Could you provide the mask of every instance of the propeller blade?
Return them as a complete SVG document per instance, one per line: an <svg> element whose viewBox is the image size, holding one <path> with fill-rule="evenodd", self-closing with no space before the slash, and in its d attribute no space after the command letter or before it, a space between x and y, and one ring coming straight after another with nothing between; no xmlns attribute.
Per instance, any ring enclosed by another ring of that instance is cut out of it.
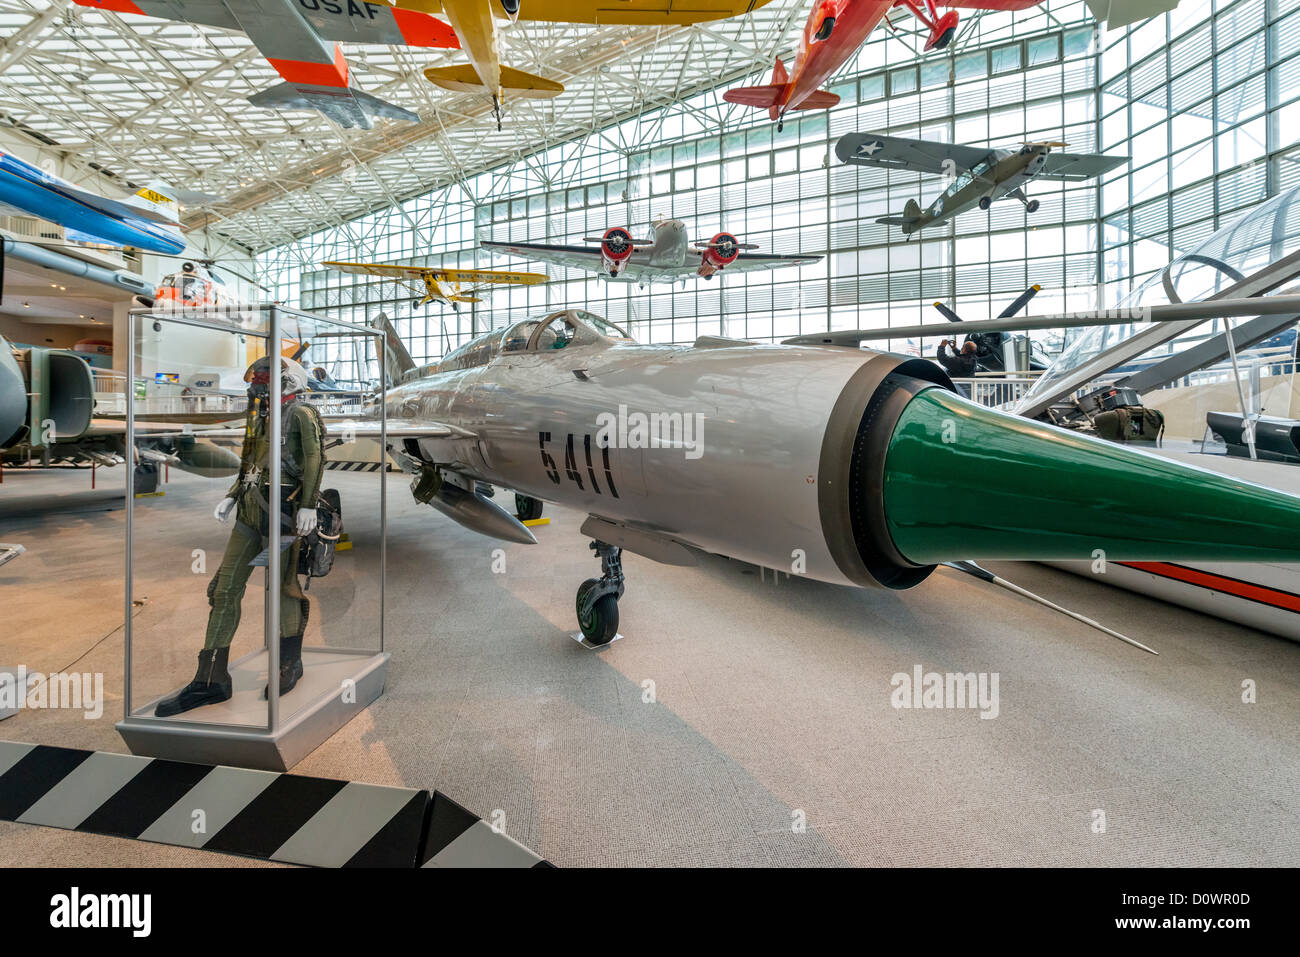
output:
<svg viewBox="0 0 1300 957"><path fill-rule="evenodd" d="M1027 289L1022 293L1009 305L999 314L997 318L1004 319L1012 317L1024 307L1041 289L1040 284L1034 284Z"/></svg>
<svg viewBox="0 0 1300 957"><path fill-rule="evenodd" d="M934 307L951 322L956 323L960 323L963 321L957 313L942 302L937 301L933 303Z"/></svg>

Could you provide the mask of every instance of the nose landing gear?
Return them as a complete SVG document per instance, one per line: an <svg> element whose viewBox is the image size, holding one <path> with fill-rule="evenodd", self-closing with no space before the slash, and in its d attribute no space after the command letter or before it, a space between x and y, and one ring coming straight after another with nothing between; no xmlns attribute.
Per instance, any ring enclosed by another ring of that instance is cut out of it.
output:
<svg viewBox="0 0 1300 957"><path fill-rule="evenodd" d="M621 548L598 541L592 541L589 546L602 561L602 575L600 579L588 579L579 587L576 597L576 608L579 625L584 639L593 646L606 645L617 636L619 618L617 601L625 592L625 582L621 566Z"/></svg>

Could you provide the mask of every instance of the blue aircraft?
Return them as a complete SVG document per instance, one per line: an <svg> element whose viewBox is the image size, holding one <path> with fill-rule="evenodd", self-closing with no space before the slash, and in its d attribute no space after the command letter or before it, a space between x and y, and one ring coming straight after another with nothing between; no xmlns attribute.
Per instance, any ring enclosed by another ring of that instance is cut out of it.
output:
<svg viewBox="0 0 1300 957"><path fill-rule="evenodd" d="M120 246L130 246L156 253L174 255L184 251L186 242L180 231L177 204L171 189L163 184L150 184L124 200L113 200L82 189L11 154L0 152L0 212L35 216L63 226L69 239Z"/></svg>

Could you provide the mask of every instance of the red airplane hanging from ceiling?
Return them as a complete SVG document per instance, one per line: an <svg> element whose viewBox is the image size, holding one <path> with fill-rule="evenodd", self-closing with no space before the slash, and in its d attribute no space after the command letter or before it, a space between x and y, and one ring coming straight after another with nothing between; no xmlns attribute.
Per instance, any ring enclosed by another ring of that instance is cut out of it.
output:
<svg viewBox="0 0 1300 957"><path fill-rule="evenodd" d="M823 109L835 106L840 99L837 95L821 88L821 84L853 56L867 37L895 7L907 8L930 32L924 50L944 49L954 37L959 21L958 11L950 10L940 16L937 6L1006 11L1020 11L1039 4L1043 0L817 0L804 28L792 76L780 59L776 59L771 84L730 90L723 94L725 101L768 110L780 130L786 113L793 110Z"/></svg>

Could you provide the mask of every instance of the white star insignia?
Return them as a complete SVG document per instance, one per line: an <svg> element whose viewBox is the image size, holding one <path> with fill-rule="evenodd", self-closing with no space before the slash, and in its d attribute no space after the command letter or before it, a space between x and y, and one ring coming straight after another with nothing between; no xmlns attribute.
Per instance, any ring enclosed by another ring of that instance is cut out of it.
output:
<svg viewBox="0 0 1300 957"><path fill-rule="evenodd" d="M860 145L857 151L858 155L864 155L871 156L884 148L883 143L876 141L871 142Z"/></svg>

